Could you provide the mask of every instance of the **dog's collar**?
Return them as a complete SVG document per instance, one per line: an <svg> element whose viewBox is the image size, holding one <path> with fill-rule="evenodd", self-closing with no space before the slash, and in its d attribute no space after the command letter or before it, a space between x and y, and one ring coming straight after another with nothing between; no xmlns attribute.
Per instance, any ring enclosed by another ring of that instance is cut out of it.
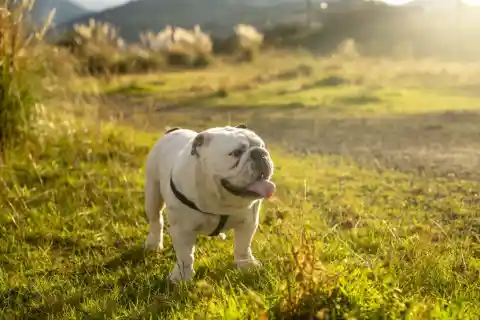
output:
<svg viewBox="0 0 480 320"><path fill-rule="evenodd" d="M173 182L172 175L170 175L170 186L172 191L175 196L181 203L190 208L193 210L209 215L218 216L216 215L200 210L196 204L192 201L190 200L178 190ZM217 215L221 218L220 219L217 226L213 232L208 235L210 236L218 236L224 227L228 219L228 215Z"/></svg>

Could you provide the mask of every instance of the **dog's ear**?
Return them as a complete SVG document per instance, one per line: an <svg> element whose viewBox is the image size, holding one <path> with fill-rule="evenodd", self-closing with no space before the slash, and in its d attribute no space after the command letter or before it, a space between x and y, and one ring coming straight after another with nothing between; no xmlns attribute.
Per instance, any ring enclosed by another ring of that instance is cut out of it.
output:
<svg viewBox="0 0 480 320"><path fill-rule="evenodd" d="M205 132L197 134L192 143L191 155L199 156L199 155L198 151L199 147L206 145L208 142L210 137L207 132L206 134Z"/></svg>
<svg viewBox="0 0 480 320"><path fill-rule="evenodd" d="M170 129L165 132L165 134L166 134L182 129L179 127L174 127Z"/></svg>
<svg viewBox="0 0 480 320"><path fill-rule="evenodd" d="M247 129L248 129L247 125L245 124L240 124L236 126L236 128Z"/></svg>

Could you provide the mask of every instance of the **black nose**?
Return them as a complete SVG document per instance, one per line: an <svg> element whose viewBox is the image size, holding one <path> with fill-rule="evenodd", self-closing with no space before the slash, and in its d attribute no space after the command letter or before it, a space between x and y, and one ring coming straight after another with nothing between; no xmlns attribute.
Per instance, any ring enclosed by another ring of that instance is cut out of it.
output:
<svg viewBox="0 0 480 320"><path fill-rule="evenodd" d="M250 157L252 158L255 168L255 170L260 174L258 175L266 177L270 176L271 170L270 165L269 156L268 152L265 149L258 147L254 148L250 151Z"/></svg>
<svg viewBox="0 0 480 320"><path fill-rule="evenodd" d="M264 158L268 158L268 154L266 150L262 148L258 147L255 147L257 148L253 148L250 152L250 155L251 157L255 162L260 161Z"/></svg>

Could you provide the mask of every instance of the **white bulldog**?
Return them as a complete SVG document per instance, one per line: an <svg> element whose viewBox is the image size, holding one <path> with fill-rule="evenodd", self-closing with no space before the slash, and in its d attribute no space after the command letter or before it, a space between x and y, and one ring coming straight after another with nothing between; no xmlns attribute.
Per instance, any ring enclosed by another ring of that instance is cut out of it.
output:
<svg viewBox="0 0 480 320"><path fill-rule="evenodd" d="M194 274L194 251L197 234L207 234L212 236L223 235L219 232L233 228L235 235L234 259L240 269L259 264L251 252L251 243L259 222L259 211L262 200L270 198L276 187L270 180L274 171L274 165L262 139L252 131L248 130L244 124L236 127L217 127L198 133L190 130L175 128L168 131L158 140L149 154L146 162L145 205L146 213L149 223L149 233L144 245L148 249L163 249L163 234L164 222L162 211L166 208L174 250L178 259L170 276L171 281L190 280Z"/></svg>

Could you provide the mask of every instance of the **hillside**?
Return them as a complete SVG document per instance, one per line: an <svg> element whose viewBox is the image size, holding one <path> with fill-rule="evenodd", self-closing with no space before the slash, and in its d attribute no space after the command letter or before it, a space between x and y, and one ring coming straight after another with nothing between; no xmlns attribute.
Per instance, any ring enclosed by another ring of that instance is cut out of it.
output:
<svg viewBox="0 0 480 320"><path fill-rule="evenodd" d="M89 11L81 6L67 0L36 0L32 9L32 19L34 23L38 24L42 24L46 19L48 15L53 8L56 8L56 11L53 22L54 25L58 25L64 23L68 21L89 13Z"/></svg>
<svg viewBox="0 0 480 320"><path fill-rule="evenodd" d="M76 23L86 23L90 18L111 23L119 27L121 35L128 41L136 41L141 31L148 30L158 31L162 29L168 24L185 27L192 27L197 23L205 30L216 37L228 36L232 31L232 27L239 23L248 23L260 27L268 23L276 23L296 12L303 10L304 6L303 2L293 3L285 3L271 6L261 5L256 5L246 2L239 2L220 0L206 0L201 2L192 0L140 0L100 12L86 15L59 26L59 30L68 30Z"/></svg>

